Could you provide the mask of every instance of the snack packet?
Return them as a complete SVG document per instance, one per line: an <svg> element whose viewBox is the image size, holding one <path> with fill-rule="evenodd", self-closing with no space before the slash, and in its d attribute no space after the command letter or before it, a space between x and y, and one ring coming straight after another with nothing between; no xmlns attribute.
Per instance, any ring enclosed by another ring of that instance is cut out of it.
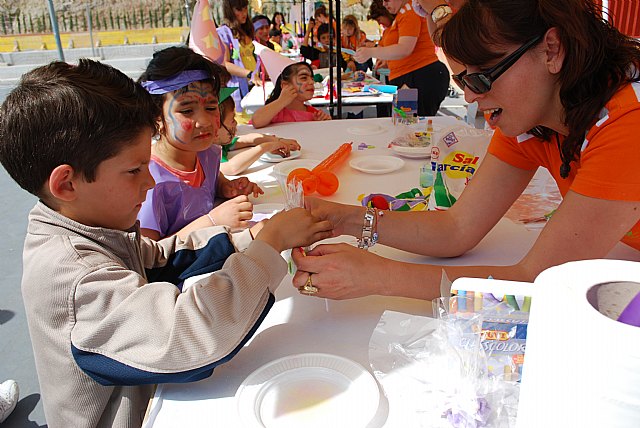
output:
<svg viewBox="0 0 640 428"><path fill-rule="evenodd" d="M451 207L460 196L484 158L493 132L469 127L465 125L455 125L436 132L436 138L431 150L431 167L435 175L434 183L428 206L428 210L445 210Z"/></svg>

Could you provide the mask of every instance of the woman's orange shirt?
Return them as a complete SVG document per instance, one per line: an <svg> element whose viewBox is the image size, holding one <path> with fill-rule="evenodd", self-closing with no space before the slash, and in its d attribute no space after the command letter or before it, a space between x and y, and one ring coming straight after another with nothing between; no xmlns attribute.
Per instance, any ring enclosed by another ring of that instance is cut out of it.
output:
<svg viewBox="0 0 640 428"><path fill-rule="evenodd" d="M391 80L438 61L438 58L435 52L435 46L432 41L429 33L426 20L415 13L409 1L399 10L393 23L383 34L383 38L384 46L390 46L398 43L400 37L416 37L417 41L412 53L405 57L399 60L388 60Z"/></svg>

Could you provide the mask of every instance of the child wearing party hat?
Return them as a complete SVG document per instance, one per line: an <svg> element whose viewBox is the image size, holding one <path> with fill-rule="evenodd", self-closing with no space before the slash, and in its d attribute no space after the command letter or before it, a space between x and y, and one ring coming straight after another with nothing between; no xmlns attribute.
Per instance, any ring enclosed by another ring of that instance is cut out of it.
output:
<svg viewBox="0 0 640 428"><path fill-rule="evenodd" d="M265 102L265 106L258 109L253 116L252 121L254 128L262 128L272 123L329 120L332 119L328 114L305 103L313 97L314 91L313 71L310 65L305 62L296 63L285 57L271 50L264 48L259 54L271 78L275 81L274 90Z"/></svg>
<svg viewBox="0 0 640 428"><path fill-rule="evenodd" d="M219 172L221 148L213 143L220 128L220 120L218 108L218 95L221 84L228 80L228 73L221 67L186 47L171 47L155 53L146 70L139 79L143 87L150 93L162 112L158 125L159 131L153 144L149 169L156 183L155 187L150 189L138 215L142 234L155 240L175 234L184 239L192 230L213 225L224 225L236 229L247 227L252 215L252 205L247 196L252 194L255 198L264 191L245 177L230 181ZM215 197L229 199L214 208Z"/></svg>
<svg viewBox="0 0 640 428"><path fill-rule="evenodd" d="M296 140L279 137L275 135L268 135L257 133L253 133L237 136L237 123L235 119L235 102L230 95L238 88L232 87L224 87L220 89L219 102L221 127L214 142L222 147L222 153L220 171L226 175L239 175L248 168L261 156L266 153L271 153L284 157L289 157L292 151L300 150L300 146ZM229 160L228 154L230 150L248 148L236 154Z"/></svg>

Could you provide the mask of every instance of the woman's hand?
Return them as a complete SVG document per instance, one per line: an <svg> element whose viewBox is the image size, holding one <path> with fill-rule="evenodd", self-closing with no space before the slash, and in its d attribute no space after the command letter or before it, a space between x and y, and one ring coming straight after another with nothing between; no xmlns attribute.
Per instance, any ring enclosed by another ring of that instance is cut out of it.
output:
<svg viewBox="0 0 640 428"><path fill-rule="evenodd" d="M377 48L363 47L359 47L353 57L358 63L363 63L365 62L374 56L374 50Z"/></svg>
<svg viewBox="0 0 640 428"><path fill-rule="evenodd" d="M376 72L381 68L387 68L388 70L388 62L387 60L377 59L373 71Z"/></svg>
<svg viewBox="0 0 640 428"><path fill-rule="evenodd" d="M313 216L331 222L333 226L333 237L347 234L354 234L361 229L365 210L363 207L348 205L332 202L317 198L310 197L305 199L305 208L311 212Z"/></svg>
<svg viewBox="0 0 640 428"><path fill-rule="evenodd" d="M341 300L373 295L384 294L384 286L391 280L388 266L392 261L347 244L333 244L329 245L320 245L305 255L298 249L292 250L292 257L298 269L293 279L293 285L298 288L306 284L310 274L312 275L311 282L319 290L314 296Z"/></svg>
<svg viewBox="0 0 640 428"><path fill-rule="evenodd" d="M221 204L213 209L209 213L210 218L214 221L216 225L223 225L231 227L233 229L248 228L248 221L252 218L253 214L252 210L253 206L246 195L240 195Z"/></svg>

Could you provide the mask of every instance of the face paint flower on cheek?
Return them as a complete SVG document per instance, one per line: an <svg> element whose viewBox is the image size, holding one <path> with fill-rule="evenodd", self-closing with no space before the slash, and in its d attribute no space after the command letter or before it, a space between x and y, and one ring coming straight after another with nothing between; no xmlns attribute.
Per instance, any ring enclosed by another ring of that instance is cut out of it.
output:
<svg viewBox="0 0 640 428"><path fill-rule="evenodd" d="M187 132L191 132L193 129L193 121L191 120L181 121L181 129Z"/></svg>

